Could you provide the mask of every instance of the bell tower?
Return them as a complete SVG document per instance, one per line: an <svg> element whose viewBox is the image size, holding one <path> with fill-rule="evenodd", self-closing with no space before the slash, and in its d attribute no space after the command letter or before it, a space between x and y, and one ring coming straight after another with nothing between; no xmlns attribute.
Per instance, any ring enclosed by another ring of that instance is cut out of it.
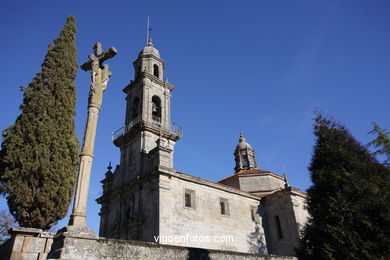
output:
<svg viewBox="0 0 390 260"><path fill-rule="evenodd" d="M113 134L113 143L121 149L120 169L124 179L130 180L137 176L143 175L155 170L159 167L173 168L173 152L175 143L179 140L182 135L182 129L176 125L171 123L170 110L170 106L171 92L175 87L163 79L163 75L165 66L164 60L161 59L159 51L153 47L152 39L149 38L147 46L139 53L138 57L133 63L135 74L134 79L122 90L126 95L126 107L125 126Z"/></svg>
<svg viewBox="0 0 390 260"><path fill-rule="evenodd" d="M160 174L175 172L173 168L173 159L174 145L182 137L182 129L178 126L171 123L170 110L171 93L175 87L163 79L165 64L161 58L158 50L153 47L152 41L149 36L147 46L142 49L137 58L133 63L135 71L134 79L122 90L126 95L126 112L124 126L112 134L113 142L120 150L120 162L112 173L110 167L103 181L103 195L96 200L102 206L100 213L101 218L99 236L123 239L133 239L145 241L153 241L153 237L159 233L159 221L157 217L159 213L159 196Z"/></svg>

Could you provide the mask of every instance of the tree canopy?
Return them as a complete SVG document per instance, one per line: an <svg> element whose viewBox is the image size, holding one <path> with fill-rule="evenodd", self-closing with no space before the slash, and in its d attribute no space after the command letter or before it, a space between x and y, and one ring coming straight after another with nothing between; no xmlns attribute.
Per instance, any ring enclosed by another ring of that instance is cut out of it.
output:
<svg viewBox="0 0 390 260"><path fill-rule="evenodd" d="M3 137L0 154L0 191L6 197L10 212L21 226L48 229L60 219L65 217L72 197L78 160L79 146L78 139L75 133L75 123L74 118L75 114L76 92L75 80L78 65L75 44L75 37L76 33L75 20L74 16L69 16L66 23L61 32L59 37L54 40L54 44L50 44L42 66L42 71L37 73L27 88L23 88L23 102L20 106L21 113L13 124L3 131Z"/></svg>
<svg viewBox="0 0 390 260"><path fill-rule="evenodd" d="M319 114L315 118L314 133L317 139L315 145L311 164L309 168L313 184L308 191L307 208L311 216L302 234L301 248L297 250L299 259L389 259L390 255L390 199L389 170L377 161L364 146L354 139L347 129L342 125Z"/></svg>

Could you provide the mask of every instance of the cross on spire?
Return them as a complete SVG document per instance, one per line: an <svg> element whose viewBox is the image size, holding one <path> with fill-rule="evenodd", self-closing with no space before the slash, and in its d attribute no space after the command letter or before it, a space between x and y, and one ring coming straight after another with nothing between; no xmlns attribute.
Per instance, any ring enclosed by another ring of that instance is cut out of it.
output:
<svg viewBox="0 0 390 260"><path fill-rule="evenodd" d="M153 46L152 41L152 36L151 38L152 32L152 28L150 26L150 19L148 15L147 26L147 46Z"/></svg>
<svg viewBox="0 0 390 260"><path fill-rule="evenodd" d="M111 172L112 169L111 162L110 160L109 165L107 168L108 172Z"/></svg>

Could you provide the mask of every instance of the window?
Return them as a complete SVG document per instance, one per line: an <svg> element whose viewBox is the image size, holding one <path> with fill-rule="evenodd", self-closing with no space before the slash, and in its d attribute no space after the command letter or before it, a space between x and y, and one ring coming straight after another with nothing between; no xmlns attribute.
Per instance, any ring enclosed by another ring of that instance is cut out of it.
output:
<svg viewBox="0 0 390 260"><path fill-rule="evenodd" d="M161 101L159 97L157 96L153 96L152 99L152 120L160 122L161 120Z"/></svg>
<svg viewBox="0 0 390 260"><path fill-rule="evenodd" d="M283 235L281 225L279 216L275 216L275 221L277 232L278 238L279 240L283 239Z"/></svg>
<svg viewBox="0 0 390 260"><path fill-rule="evenodd" d="M220 204L221 214L226 215L226 213L225 202L221 201Z"/></svg>
<svg viewBox="0 0 390 260"><path fill-rule="evenodd" d="M190 208L195 209L195 190L185 189L184 198L184 204L185 208Z"/></svg>
<svg viewBox="0 0 390 260"><path fill-rule="evenodd" d="M157 77L158 79L159 77L159 69L158 65L154 64L153 67L153 75Z"/></svg>
<svg viewBox="0 0 390 260"><path fill-rule="evenodd" d="M222 215L229 216L229 207L228 200L223 198L220 198L220 212Z"/></svg>
<svg viewBox="0 0 390 260"><path fill-rule="evenodd" d="M185 193L185 206L187 207L191 207L191 194L187 193Z"/></svg>

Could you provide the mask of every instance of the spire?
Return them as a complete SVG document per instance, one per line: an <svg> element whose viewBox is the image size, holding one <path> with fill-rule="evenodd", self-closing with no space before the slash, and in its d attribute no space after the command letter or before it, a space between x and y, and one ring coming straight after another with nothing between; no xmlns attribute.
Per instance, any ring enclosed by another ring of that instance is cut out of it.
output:
<svg viewBox="0 0 390 260"><path fill-rule="evenodd" d="M240 142L245 142L246 140L242 133L240 133L239 143Z"/></svg>
<svg viewBox="0 0 390 260"><path fill-rule="evenodd" d="M153 46L152 39L150 35L149 37L147 46Z"/></svg>
<svg viewBox="0 0 390 260"><path fill-rule="evenodd" d="M149 15L147 20L146 41L146 45L143 49L139 54L139 58L143 55L147 55L152 54L156 56L157 58L161 58L160 57L159 51L155 48L153 47L152 36L152 29L150 26L150 22ZM151 72L150 74L152 74Z"/></svg>
<svg viewBox="0 0 390 260"><path fill-rule="evenodd" d="M108 167L107 168L108 172L111 172L112 169L111 162L110 160Z"/></svg>
<svg viewBox="0 0 390 260"><path fill-rule="evenodd" d="M147 46L153 46L152 41L151 32L152 34L152 28L150 26L150 19L148 15L147 24Z"/></svg>
<svg viewBox="0 0 390 260"><path fill-rule="evenodd" d="M108 167L107 168L107 172L105 174L106 177L110 176L112 173L111 169L112 170L111 162L110 160Z"/></svg>

